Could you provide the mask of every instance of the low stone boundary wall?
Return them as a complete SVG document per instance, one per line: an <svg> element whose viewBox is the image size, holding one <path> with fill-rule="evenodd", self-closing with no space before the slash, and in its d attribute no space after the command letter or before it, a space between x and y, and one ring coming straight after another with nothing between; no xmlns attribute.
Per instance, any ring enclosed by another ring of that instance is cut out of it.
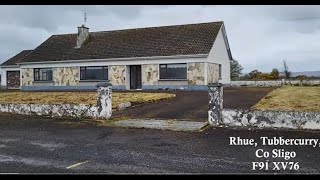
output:
<svg viewBox="0 0 320 180"><path fill-rule="evenodd" d="M246 87L244 86L251 87L279 87L284 85L303 86L320 86L320 79L312 80L301 80L303 81L297 80L286 80L282 79L284 80L278 80L260 81L231 81L229 85L231 87Z"/></svg>
<svg viewBox="0 0 320 180"><path fill-rule="evenodd" d="M253 111L241 109L222 109L222 125L233 126L258 127L260 128L264 127L275 128L280 128L301 129L320 129L320 113L312 112L294 112L272 111Z"/></svg>
<svg viewBox="0 0 320 180"><path fill-rule="evenodd" d="M66 104L58 105L36 104L0 104L0 112L17 114L30 115L45 115L55 117L65 117L63 116L72 117L76 117L80 118L85 117L92 117L97 118L98 113L97 112L98 108L96 106L80 105L74 105Z"/></svg>
<svg viewBox="0 0 320 180"><path fill-rule="evenodd" d="M251 87L279 87L283 85L282 82L283 81L231 81L230 84L231 87L242 87L246 86Z"/></svg>
<svg viewBox="0 0 320 180"><path fill-rule="evenodd" d="M216 126L233 126L252 127L256 127L260 128L264 127L273 128L278 128L301 129L320 129L320 112L296 112L274 111L253 111L242 109L223 109L223 88L221 84L216 84L208 86L209 97L209 101L208 120L211 125Z"/></svg>
<svg viewBox="0 0 320 180"><path fill-rule="evenodd" d="M110 83L103 83L97 85L97 106L83 105L77 105L63 104L59 105L47 104L0 104L0 112L17 114L28 115L44 115L54 117L69 117L86 118L84 117L92 118L107 119L111 117L112 113L112 89Z"/></svg>

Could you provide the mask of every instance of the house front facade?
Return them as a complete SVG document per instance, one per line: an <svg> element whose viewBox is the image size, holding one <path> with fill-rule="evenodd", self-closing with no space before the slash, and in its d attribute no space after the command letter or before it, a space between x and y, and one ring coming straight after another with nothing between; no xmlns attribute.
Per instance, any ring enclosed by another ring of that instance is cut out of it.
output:
<svg viewBox="0 0 320 180"><path fill-rule="evenodd" d="M78 27L78 34L69 34L53 35L34 50L23 51L5 62L1 66L2 74L1 85L10 88L19 88L24 91L61 90L85 90L96 89L95 85L100 82L110 81L114 89L128 90L133 89L151 90L166 89L207 90L207 84L219 82L225 84L230 84L230 67L231 53L223 21L206 23L156 27L97 32L89 32L89 28L84 26Z"/></svg>

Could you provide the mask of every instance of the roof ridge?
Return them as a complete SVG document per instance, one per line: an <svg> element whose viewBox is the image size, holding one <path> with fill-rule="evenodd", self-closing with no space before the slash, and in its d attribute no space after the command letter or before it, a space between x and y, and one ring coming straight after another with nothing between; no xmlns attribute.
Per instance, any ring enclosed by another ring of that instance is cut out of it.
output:
<svg viewBox="0 0 320 180"><path fill-rule="evenodd" d="M223 21L217 21L215 22L207 22L199 23L183 24L171 25L159 26L155 26L143 27L137 28L121 29L116 30L100 31L96 31L91 33L98 33L109 32L120 31L133 30L148 29L157 28L172 27L179 27L183 26L196 25L208 24L217 23L223 23Z"/></svg>
<svg viewBox="0 0 320 180"><path fill-rule="evenodd" d="M88 32L91 33L105 33L112 32L125 31L132 30L149 29L156 28L173 27L177 27L193 25L211 24L216 23L224 23L224 21L215 21L211 22L206 22L198 23L182 24L171 25L157 26L152 26L142 27L134 28L122 29L118 29L102 31L98 31ZM55 34L51 36L68 35L75 35L78 33L67 33L65 34Z"/></svg>

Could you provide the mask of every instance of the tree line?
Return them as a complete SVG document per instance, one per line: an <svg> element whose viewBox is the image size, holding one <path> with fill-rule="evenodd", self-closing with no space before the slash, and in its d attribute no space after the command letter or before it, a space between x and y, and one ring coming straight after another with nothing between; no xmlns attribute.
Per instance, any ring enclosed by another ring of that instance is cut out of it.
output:
<svg viewBox="0 0 320 180"><path fill-rule="evenodd" d="M291 71L290 71L288 66L286 60L283 60L283 75L280 76L279 70L277 68L273 68L271 72L269 73L263 73L257 70L257 69L252 71L249 73L243 76L241 76L243 68L239 63L237 60L231 60L230 63L230 72L231 80L274 80L282 78L288 79L291 75ZM296 78L300 78L302 77L298 77Z"/></svg>

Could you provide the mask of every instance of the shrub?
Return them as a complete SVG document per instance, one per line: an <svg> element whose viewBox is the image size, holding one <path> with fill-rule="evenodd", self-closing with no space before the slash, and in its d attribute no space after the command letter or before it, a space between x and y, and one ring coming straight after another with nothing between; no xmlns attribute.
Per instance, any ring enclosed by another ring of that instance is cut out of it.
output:
<svg viewBox="0 0 320 180"><path fill-rule="evenodd" d="M257 70L254 70L250 72L249 75L250 79L258 78L257 77L257 75L262 73Z"/></svg>
<svg viewBox="0 0 320 180"><path fill-rule="evenodd" d="M298 75L300 76L296 76L296 80L297 79L301 81L302 81L308 78L306 77L308 76L302 75Z"/></svg>
<svg viewBox="0 0 320 180"><path fill-rule="evenodd" d="M273 70L272 68L272 71L270 75L274 78L272 79L278 79L279 77L279 73L278 69L274 68Z"/></svg>
<svg viewBox="0 0 320 180"><path fill-rule="evenodd" d="M275 78L271 75L267 73L260 73L260 75L259 73L255 79L260 80L271 80Z"/></svg>

